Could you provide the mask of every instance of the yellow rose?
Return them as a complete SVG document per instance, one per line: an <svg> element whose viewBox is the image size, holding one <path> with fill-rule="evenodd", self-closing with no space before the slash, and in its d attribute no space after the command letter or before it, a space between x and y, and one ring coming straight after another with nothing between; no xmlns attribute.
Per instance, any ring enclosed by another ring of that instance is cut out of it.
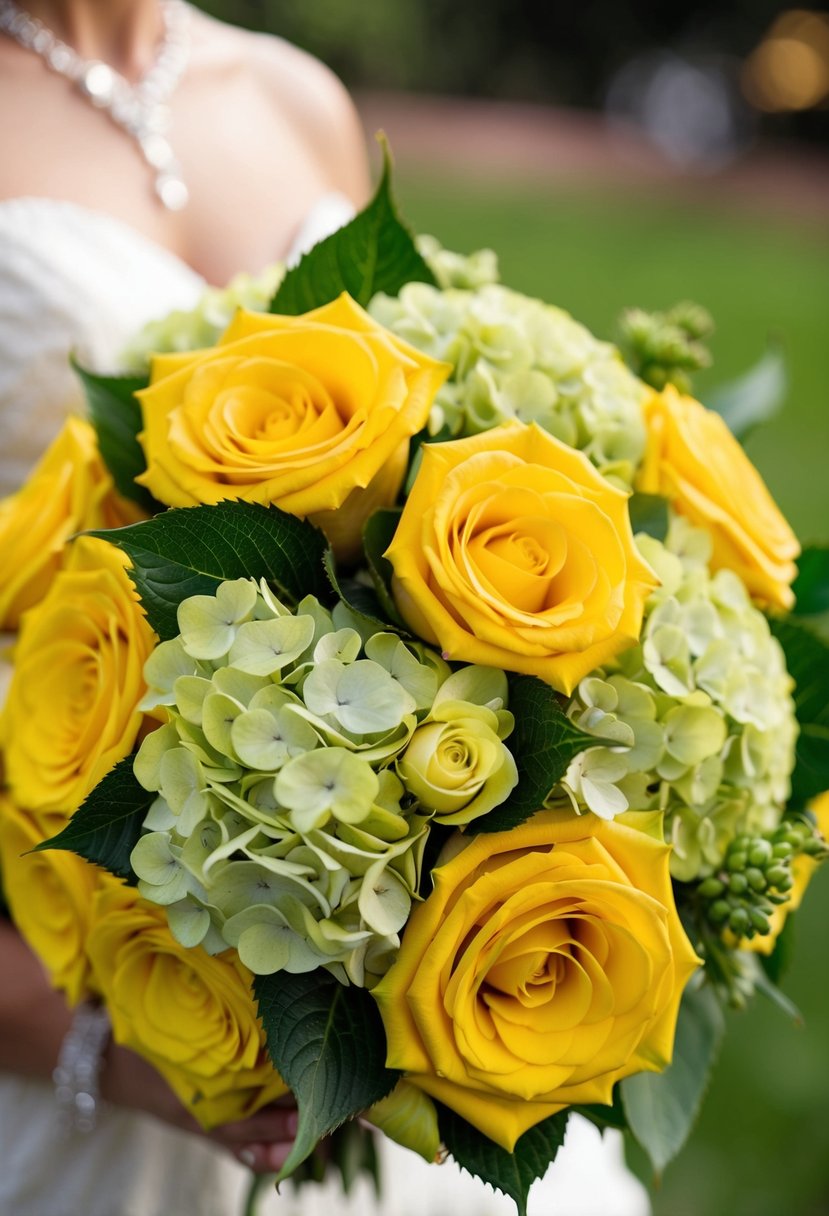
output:
<svg viewBox="0 0 829 1216"><path fill-rule="evenodd" d="M139 394L144 420L143 442L148 468L140 479L162 503L183 507L233 498L277 506L294 515L308 518L324 530L341 561L358 555L362 525L375 509L392 504L403 482L410 438L425 425L434 395L451 369L418 352L375 322L345 293L337 300L304 316L288 317L239 312L217 347L193 354L156 358L150 387Z"/></svg>
<svg viewBox="0 0 829 1216"><path fill-rule="evenodd" d="M670 386L661 393L652 393L646 401L647 448L636 489L666 497L677 511L708 532L713 542L712 567L735 570L755 599L786 610L795 602L790 585L796 573L795 559L801 550L796 537L780 512L760 476L720 416Z"/></svg>
<svg viewBox="0 0 829 1216"><path fill-rule="evenodd" d="M654 816L633 815L611 821L567 812L541 812L526 824L504 833L481 834L433 872L435 891L414 910L406 928L398 960L374 990L388 1035L388 1066L404 1070L408 1080L453 1110L510 1152L525 1130L571 1103L610 1103L613 1083L635 1072L662 1069L670 1062L679 1001L686 981L698 963L675 910L668 865L669 848L642 829L654 825Z"/></svg>
<svg viewBox="0 0 829 1216"><path fill-rule="evenodd" d="M251 977L233 950L213 957L200 947L183 947L172 937L163 909L140 898L134 888L120 886L100 892L93 905L87 948L97 982L109 1010L115 1040L141 1054L157 1068L197 1120L206 1128L245 1117L288 1091L266 1056L264 1040L251 991Z"/></svg>
<svg viewBox="0 0 829 1216"><path fill-rule="evenodd" d="M64 991L69 1003L73 1005L95 990L85 949L92 899L101 885L116 884L115 880L76 855L64 851L30 852L50 832L42 830L33 819L14 806L9 798L0 798L0 862L3 890L13 919L24 939L46 968L53 986ZM60 823L53 825L55 831L60 830Z"/></svg>
<svg viewBox="0 0 829 1216"><path fill-rule="evenodd" d="M23 487L15 494L0 502L0 568L4 572L0 588L0 629L17 629L22 613L42 599L60 566L64 546L69 537L78 531L121 526L140 517L140 512L116 493L112 480L101 459L94 430L89 422L70 417Z"/></svg>
<svg viewBox="0 0 829 1216"><path fill-rule="evenodd" d="M139 605L119 551L101 540L81 538L74 543L65 569L57 574L45 598L25 616L15 651L15 665L0 726L0 739L5 751L6 779L16 803L32 811L73 811L114 764L131 751L144 719L137 706L145 691L143 665L154 647L155 637Z"/></svg>
<svg viewBox="0 0 829 1216"><path fill-rule="evenodd" d="M582 677L639 638L645 599L658 580L635 549L625 495L604 479L583 455L537 427L513 423L464 440L424 446L424 458L387 555L394 569L393 592L401 616L418 635L443 649L444 657L536 675L568 695Z"/></svg>

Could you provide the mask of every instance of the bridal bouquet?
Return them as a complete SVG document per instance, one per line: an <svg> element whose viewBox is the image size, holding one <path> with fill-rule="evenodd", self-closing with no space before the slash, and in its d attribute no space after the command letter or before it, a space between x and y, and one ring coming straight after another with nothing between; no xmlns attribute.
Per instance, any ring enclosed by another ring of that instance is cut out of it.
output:
<svg viewBox="0 0 829 1216"><path fill-rule="evenodd" d="M826 810L829 650L816 625L829 600L826 549L803 552L726 422L687 394L707 319L690 306L659 318L630 313L626 327L637 373L563 311L500 286L492 254L462 258L410 237L391 203L388 165L374 202L265 291L243 282L135 338L130 375L110 378L82 370L92 421L71 420L24 488L0 507L1 615L19 634L1 732L5 778L0 834L6 900L17 923L71 1002L93 993L109 1007L115 1037L151 1059L205 1126L244 1116L290 1088L299 1106L299 1132L281 1178L301 1167L320 1140L357 1113L431 1161L444 1152L526 1208L527 1190L557 1154L571 1110L603 1126L628 1128L661 1170L688 1134L723 1030L722 1009L760 990L776 998L776 949L825 845L817 821Z"/></svg>

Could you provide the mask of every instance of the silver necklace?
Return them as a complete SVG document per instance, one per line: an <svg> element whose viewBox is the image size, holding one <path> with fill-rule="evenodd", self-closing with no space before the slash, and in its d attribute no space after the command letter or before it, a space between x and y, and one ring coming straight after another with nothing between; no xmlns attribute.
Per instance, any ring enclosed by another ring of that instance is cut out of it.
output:
<svg viewBox="0 0 829 1216"><path fill-rule="evenodd" d="M53 71L71 80L92 105L107 112L112 121L136 142L143 158L153 172L155 193L164 207L177 212L186 206L190 197L179 162L167 137L169 126L168 103L184 72L189 55L188 11L182 0L160 0L163 34L153 64L135 86L105 62L83 58L68 45L57 38L43 23L9 0L0 0L0 29L25 48L39 55Z"/></svg>

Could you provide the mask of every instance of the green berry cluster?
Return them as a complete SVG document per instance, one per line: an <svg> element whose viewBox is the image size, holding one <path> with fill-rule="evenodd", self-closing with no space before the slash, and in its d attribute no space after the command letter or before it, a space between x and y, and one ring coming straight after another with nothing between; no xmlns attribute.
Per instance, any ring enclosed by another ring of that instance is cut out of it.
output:
<svg viewBox="0 0 829 1216"><path fill-rule="evenodd" d="M685 394L691 391L691 374L710 365L712 357L704 341L713 333L714 326L711 316L704 308L691 302L682 302L665 312L647 312L636 307L624 311L619 319L620 345L628 363L640 378L660 391L669 383Z"/></svg>
<svg viewBox="0 0 829 1216"><path fill-rule="evenodd" d="M827 855L825 842L806 819L787 817L776 829L763 835L740 834L730 843L720 869L699 883L697 890L703 916L719 933L728 930L740 940L770 933L770 919L775 907L784 904L789 900L793 886L792 861L802 854L818 860Z"/></svg>

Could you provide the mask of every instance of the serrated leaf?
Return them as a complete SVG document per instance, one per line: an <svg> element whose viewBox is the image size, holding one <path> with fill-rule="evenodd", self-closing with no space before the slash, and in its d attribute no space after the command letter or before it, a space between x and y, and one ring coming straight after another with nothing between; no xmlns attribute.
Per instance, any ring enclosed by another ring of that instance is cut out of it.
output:
<svg viewBox="0 0 829 1216"><path fill-rule="evenodd" d="M512 1153L501 1147L448 1108L438 1105L438 1115L441 1137L457 1164L515 1201L519 1216L526 1216L528 1194L533 1182L544 1175L563 1143L567 1119L567 1111L553 1115L531 1128L519 1138Z"/></svg>
<svg viewBox="0 0 829 1216"><path fill-rule="evenodd" d="M571 1110L583 1116L600 1129L613 1128L620 1130L625 1130L627 1125L618 1084L613 1091L613 1103L609 1105L603 1104L580 1104L571 1108Z"/></svg>
<svg viewBox="0 0 829 1216"><path fill-rule="evenodd" d="M243 577L268 580L281 598L294 605L308 593L325 600L329 590L323 562L328 546L323 534L310 524L271 506L229 501L216 504L167 510L150 520L112 531L92 533L124 550L133 564L129 572L151 625L161 640L169 640L179 634L176 612L181 601L195 594L213 594L221 581Z"/></svg>
<svg viewBox="0 0 829 1216"><path fill-rule="evenodd" d="M272 1062L295 1095L300 1116L295 1142L276 1180L284 1180L309 1156L320 1139L351 1117L388 1095L401 1074L385 1068L386 1038L378 1007L366 989L342 986L327 971L317 971L295 975L284 972L254 978L254 991Z"/></svg>
<svg viewBox="0 0 829 1216"><path fill-rule="evenodd" d="M705 984L698 988L686 990L680 1005L672 1064L662 1073L641 1073L624 1079L620 1084L621 1098L629 1128L648 1155L656 1173L660 1174L682 1148L696 1119L725 1030L725 1021L722 1009L712 987Z"/></svg>
<svg viewBox="0 0 829 1216"><path fill-rule="evenodd" d="M669 522L669 507L668 500L658 495L639 493L634 493L628 501L629 512L632 530L634 534L643 532L660 541L664 541L667 535Z"/></svg>
<svg viewBox="0 0 829 1216"><path fill-rule="evenodd" d="M602 739L579 730L562 710L557 694L550 686L534 676L514 675L509 678L509 709L515 717L515 729L506 742L515 759L520 780L507 801L468 825L467 833L505 831L523 822L540 809L574 757L588 747L595 747L605 743L615 747L618 743Z"/></svg>
<svg viewBox="0 0 829 1216"><path fill-rule="evenodd" d="M402 513L401 509L384 509L376 512L369 518L363 530L363 545L368 567L374 586L378 602L384 615L401 629L405 627L397 611L391 591L392 565L383 555L393 539Z"/></svg>
<svg viewBox="0 0 829 1216"><path fill-rule="evenodd" d="M140 786L133 773L133 756L129 755L118 762L92 791L79 809L75 811L66 827L56 836L37 845L35 851L56 849L73 852L102 867L118 877L132 879L130 855L141 834L143 820L156 795Z"/></svg>
<svg viewBox="0 0 829 1216"><path fill-rule="evenodd" d="M773 417L782 407L788 391L788 380L785 361L781 348L775 344L746 373L737 379L714 389L707 394L706 405L721 415L736 438L742 439L757 426Z"/></svg>
<svg viewBox="0 0 829 1216"><path fill-rule="evenodd" d="M798 574L792 586L796 599L795 614L799 616L815 616L829 612L829 545L805 547L798 561Z"/></svg>
<svg viewBox="0 0 829 1216"><path fill-rule="evenodd" d="M800 728L796 746L796 761L792 779L791 804L800 807L829 788L829 645L803 622L790 618L770 618L771 631L783 646L788 670L795 681L794 699L797 719Z"/></svg>
<svg viewBox="0 0 829 1216"><path fill-rule="evenodd" d="M368 206L348 224L312 248L284 278L270 306L270 312L285 315L298 315L326 304L346 291L364 308L379 291L395 296L406 283L413 281L435 284L434 276L417 249L412 235L399 216L391 191L391 161L387 145L383 143L384 169L376 194Z"/></svg>
<svg viewBox="0 0 829 1216"><path fill-rule="evenodd" d="M147 489L135 483L135 478L146 470L146 459L137 437L143 426L141 411L134 394L148 384L148 377L122 376L105 376L91 372L74 360L72 366L82 382L91 422L96 432L100 452L120 495L137 503L151 515L158 510L158 505Z"/></svg>

